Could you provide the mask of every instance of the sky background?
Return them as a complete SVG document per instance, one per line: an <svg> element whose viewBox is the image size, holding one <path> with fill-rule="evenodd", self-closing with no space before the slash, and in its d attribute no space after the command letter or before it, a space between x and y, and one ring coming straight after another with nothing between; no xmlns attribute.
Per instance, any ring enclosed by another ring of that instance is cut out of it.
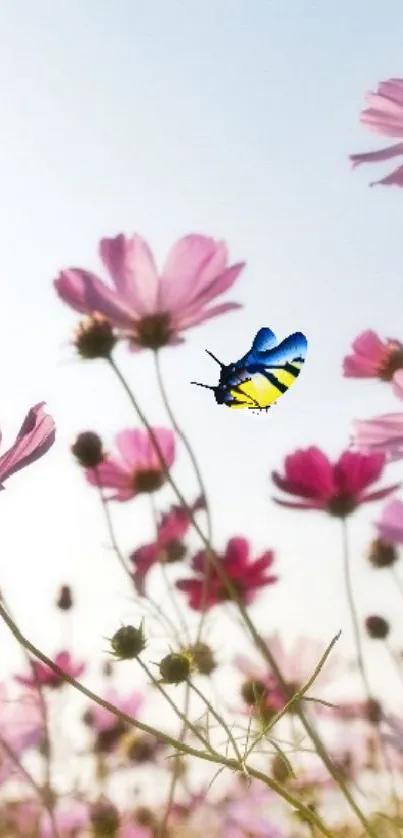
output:
<svg viewBox="0 0 403 838"><path fill-rule="evenodd" d="M217 0L213 3L132 0L68 2L2 0L0 22L0 282L3 314L0 335L1 425L5 444L11 443L29 406L44 399L57 424L57 443L45 459L11 479L1 499L0 583L24 629L50 654L66 636L56 625L51 601L60 582L72 583L78 603L71 636L72 647L95 660L118 625L139 615L110 549L96 493L87 487L68 450L78 431L96 429L110 448L115 433L136 423L127 400L102 363L78 363L68 342L77 318L54 294L52 280L62 268L74 265L100 271L96 248L100 237L137 232L148 240L161 267L172 242L191 231L226 240L232 261L246 260L247 266L227 299L242 302L244 308L186 333L186 344L164 351L162 361L166 384L178 418L196 449L208 488L217 547L237 533L250 537L254 551L275 548L280 583L262 595L252 612L264 635L278 628L287 637L306 633L327 641L342 626L346 643L350 630L343 592L339 523L317 515L281 510L271 502L270 474L294 448L317 444L334 457L348 444L352 421L400 408L385 386L342 379L341 362L357 332L371 327L388 336L402 337L402 193L398 189L367 186L383 170L367 168L352 173L347 154L381 147L383 142L358 124L365 93L383 79L402 75L403 13L400 0L325 3L258 0ZM280 337L299 329L309 337L309 357L298 383L268 416L219 409L210 393L190 386L190 379L214 383L218 371L204 351L206 347L227 362L244 353L259 327L270 326ZM397 624L401 605L387 572L375 574L367 568L364 556L379 505L360 510L351 522L351 545L360 613L386 613ZM151 422L162 424L167 421L153 376L152 356L118 350L122 365ZM153 537L148 499L116 507L116 524L122 546L128 550ZM1 626L0 676L16 665L15 646ZM174 474L191 499L197 491L184 453L179 455ZM389 664L380 654L374 657L373 679L389 677ZM231 654L228 632L220 640L219 618L212 617L223 656ZM172 499L168 489L158 497L161 508ZM395 465L384 478L392 483L399 470Z"/></svg>

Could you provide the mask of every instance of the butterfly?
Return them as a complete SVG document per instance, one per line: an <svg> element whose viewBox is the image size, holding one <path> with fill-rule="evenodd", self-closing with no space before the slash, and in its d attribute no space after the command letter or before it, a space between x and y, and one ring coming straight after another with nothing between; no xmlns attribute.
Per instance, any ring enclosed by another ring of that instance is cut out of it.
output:
<svg viewBox="0 0 403 838"><path fill-rule="evenodd" d="M306 338L300 331L290 335L279 344L272 330L265 327L258 331L253 341L251 349L239 360L226 366L208 350L205 351L219 364L221 370L218 385L214 386L202 384L198 382L191 383L213 391L217 404L224 404L231 408L244 409L268 410L289 388L298 376L305 360L308 344Z"/></svg>

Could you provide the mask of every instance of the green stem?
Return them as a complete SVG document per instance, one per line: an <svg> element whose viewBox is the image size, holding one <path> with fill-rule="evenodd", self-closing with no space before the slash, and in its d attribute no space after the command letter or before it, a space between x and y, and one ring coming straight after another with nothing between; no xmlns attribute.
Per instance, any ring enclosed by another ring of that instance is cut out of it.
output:
<svg viewBox="0 0 403 838"><path fill-rule="evenodd" d="M368 701L371 697L371 691L365 666L362 645L358 615L353 592L348 542L348 536L346 520L342 519L341 523L342 527L342 539L343 563L345 590L351 618L353 630L356 652L359 671L362 679L365 694Z"/></svg>
<svg viewBox="0 0 403 838"><path fill-rule="evenodd" d="M63 670L25 637L0 601L0 616L6 624L17 641L22 647L48 667L65 682L69 684L86 697L131 726L144 732L173 747L175 751L206 761L227 767L233 771L239 771L243 769L235 759L231 759L214 751L199 750L188 745L128 715L106 700L97 695ZM333 838L332 834L323 823L320 818L276 781L251 766L246 765L245 769L249 775L262 782L285 800L303 815L312 823L314 823L326 838Z"/></svg>

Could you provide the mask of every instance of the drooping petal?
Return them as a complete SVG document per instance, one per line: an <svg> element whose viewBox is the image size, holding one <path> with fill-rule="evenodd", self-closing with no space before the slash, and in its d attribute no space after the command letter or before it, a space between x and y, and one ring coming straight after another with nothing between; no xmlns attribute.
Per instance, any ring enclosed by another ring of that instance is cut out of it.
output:
<svg viewBox="0 0 403 838"><path fill-rule="evenodd" d="M102 238L99 247L101 259L109 272L120 295L137 315L142 316L152 313L156 310L159 277L152 253L147 243L138 235L128 238L121 234L113 238Z"/></svg>
<svg viewBox="0 0 403 838"><path fill-rule="evenodd" d="M23 422L13 445L0 458L0 489L5 480L18 471L41 457L48 451L55 441L55 424L51 416L45 413L43 407L45 403L41 402L31 408Z"/></svg>
<svg viewBox="0 0 403 838"><path fill-rule="evenodd" d="M59 276L54 282L54 286L60 298L78 312L90 315L100 313L110 319L113 324L121 328L132 329L135 314L123 299L96 276L90 272L79 268L70 268L61 272Z"/></svg>
<svg viewBox="0 0 403 838"><path fill-rule="evenodd" d="M133 576L133 580L137 593L141 596L146 596L146 591L145 584L147 575L152 566L159 560L160 552L159 545L156 543L151 543L146 545L141 546L131 553L130 560L133 564L135 569Z"/></svg>
<svg viewBox="0 0 403 838"><path fill-rule="evenodd" d="M381 500L390 495L401 487L401 483L397 483L381 489L372 492L361 495L360 499L360 503L364 503L369 502Z"/></svg>
<svg viewBox="0 0 403 838"><path fill-rule="evenodd" d="M354 168L359 165L367 163L378 162L388 160L403 154L403 143L399 143L376 151L350 155L349 158Z"/></svg>

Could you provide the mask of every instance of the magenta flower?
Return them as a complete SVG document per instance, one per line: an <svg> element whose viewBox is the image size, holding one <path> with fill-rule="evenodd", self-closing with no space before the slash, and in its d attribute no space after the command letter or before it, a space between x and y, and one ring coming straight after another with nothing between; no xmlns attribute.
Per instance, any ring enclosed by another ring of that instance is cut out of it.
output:
<svg viewBox="0 0 403 838"><path fill-rule="evenodd" d="M3 482L13 474L41 457L48 451L55 441L55 425L53 419L43 411L43 401L30 409L21 426L14 443L0 458L0 490L4 489Z"/></svg>
<svg viewBox="0 0 403 838"><path fill-rule="evenodd" d="M186 553L186 548L183 541L191 525L191 518L187 510L181 506L172 506L170 510L162 516L157 529L157 537L154 542L141 546L132 552L130 559L134 566L133 580L137 591L140 596L145 596L145 583L147 574L154 564L160 563L172 563L183 559ZM189 508L192 513L205 508L205 499L201 497Z"/></svg>
<svg viewBox="0 0 403 838"><path fill-rule="evenodd" d="M348 450L343 452L336 462L332 463L318 447L311 447L307 449L300 449L285 458L285 474L281 475L277 472L272 472L272 479L276 486L286 493L302 498L302 502L292 502L274 498L277 504L291 508L323 510L334 516L343 518L352 513L360 504L384 498L396 489L399 484L368 493L365 490L380 478L384 469L385 459L383 454L364 454Z"/></svg>
<svg viewBox="0 0 403 838"><path fill-rule="evenodd" d="M376 525L380 538L385 542L389 544L403 544L403 502L397 499L393 499L387 504L382 511L381 516Z"/></svg>
<svg viewBox="0 0 403 838"><path fill-rule="evenodd" d="M147 243L138 235L128 238L121 234L113 238L101 239L99 247L100 258L112 281L113 288L89 271L78 268L70 268L62 271L54 283L58 295L77 312L92 316L98 314L105 315L135 351L144 348L157 349L168 344L175 345L183 342L182 332L215 316L240 307L237 303L223 303L213 306L209 305L215 298L231 288L245 264L228 265L228 252L225 244L201 235L189 235L177 241L171 250L161 274L157 270L152 254Z"/></svg>
<svg viewBox="0 0 403 838"><path fill-rule="evenodd" d="M384 455L388 461L396 461L403 458L403 413L392 413L382 415L369 420L354 420L353 425L354 430L353 437L353 442L356 447L364 452L372 452Z"/></svg>
<svg viewBox="0 0 403 838"><path fill-rule="evenodd" d="M366 99L370 107L361 112L360 121L374 132L385 136L403 138L403 79L393 78L379 84L378 92L368 92ZM359 154L349 155L354 167L363 163L378 162L391 159L398 156L403 155L403 141L377 151ZM378 184L403 186L403 164L379 181L371 182L371 186Z"/></svg>
<svg viewBox="0 0 403 838"><path fill-rule="evenodd" d="M15 680L19 683L28 687L35 687L37 683L55 689L61 687L65 682L54 672L46 665L39 661L33 660L30 674L25 676L15 676ZM82 675L86 668L83 662L74 662L69 651L63 650L54 657L54 663L68 675L76 679Z"/></svg>
<svg viewBox="0 0 403 838"><path fill-rule="evenodd" d="M254 600L258 589L277 582L277 577L268 572L274 561L274 555L272 551L266 551L257 559L251 562L250 555L250 546L247 540L241 537L235 537L229 540L224 554L218 557L223 567L244 603L249 604ZM188 604L193 610L202 611L206 610L218 603L228 601L230 597L228 590L206 555L206 551L201 551L194 556L191 565L196 574L196 578L179 580L175 583L177 588L185 592L188 596Z"/></svg>
<svg viewBox="0 0 403 838"><path fill-rule="evenodd" d="M403 365L403 344L393 339L382 340L374 331L368 330L359 334L352 344L353 353L345 357L343 363L343 373L345 377L364 378L378 378L384 381L389 381L394 378L398 370L402 371Z"/></svg>
<svg viewBox="0 0 403 838"><path fill-rule="evenodd" d="M86 469L86 477L90 484L114 490L109 499L123 502L129 500L139 494L153 492L161 488L166 481L166 477L153 443L151 436L147 430L135 429L131 429L120 432L116 437L116 444L119 454L115 456L105 456L104 461L95 469ZM175 442L173 432L163 428L153 428L153 433L156 439L167 469L172 466L175 456Z"/></svg>

